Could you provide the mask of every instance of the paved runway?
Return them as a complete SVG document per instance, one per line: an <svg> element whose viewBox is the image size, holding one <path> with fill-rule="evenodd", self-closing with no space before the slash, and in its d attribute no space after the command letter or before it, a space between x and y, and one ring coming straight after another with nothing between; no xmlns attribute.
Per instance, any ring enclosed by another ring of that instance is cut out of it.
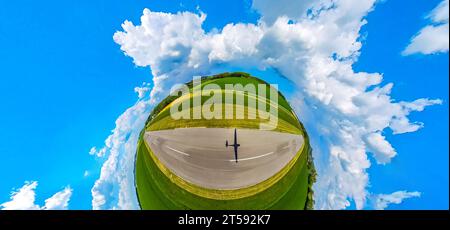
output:
<svg viewBox="0 0 450 230"><path fill-rule="evenodd" d="M238 150L238 164L234 159L234 150L232 146L226 147L224 143L227 139L230 145L234 143L234 128L181 128L183 129L166 130L146 132L144 137L153 152L160 161L174 173L185 180L205 188L226 190L235 189L251 186L268 179L283 168L295 155L303 144L303 137L300 135L248 129L237 129L238 142L240 146Z"/></svg>

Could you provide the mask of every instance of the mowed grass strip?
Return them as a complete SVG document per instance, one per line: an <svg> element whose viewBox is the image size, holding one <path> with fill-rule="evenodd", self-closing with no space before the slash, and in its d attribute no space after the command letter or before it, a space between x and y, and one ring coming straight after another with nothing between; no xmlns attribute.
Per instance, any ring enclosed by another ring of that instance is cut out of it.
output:
<svg viewBox="0 0 450 230"><path fill-rule="evenodd" d="M232 92L223 90L214 92L216 93L222 93L222 99L223 103L221 107L222 114L221 118L207 119L193 119L193 111L195 110L202 111L202 106L192 107L192 103L190 103L190 119L173 119L170 113L171 107L175 104L180 105L188 100L190 101L195 96L202 97L202 104L211 97L202 96L198 93L194 94L183 95L169 104L147 124L146 129L148 131L152 131L168 129L194 127L233 127L242 128L259 129L261 124L270 122L268 119L261 119L258 115L257 108L253 108L254 116L253 120L249 118L250 110L248 104L248 98L253 98L257 106L259 100L256 95L248 94L244 94L245 105L225 104L225 94L235 94ZM291 109L287 109L281 106L278 106L273 102L267 99L265 111L270 111L270 109L277 109L277 123L274 130L275 131L297 134L303 134L301 125L297 118ZM232 107L234 114L232 119L225 119L225 108ZM240 113L243 114L243 119L237 119L236 114Z"/></svg>

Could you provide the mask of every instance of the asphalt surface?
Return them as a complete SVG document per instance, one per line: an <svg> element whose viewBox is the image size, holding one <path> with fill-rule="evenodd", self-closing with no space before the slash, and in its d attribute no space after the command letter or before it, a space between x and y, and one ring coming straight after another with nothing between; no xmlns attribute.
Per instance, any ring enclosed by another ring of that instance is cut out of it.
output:
<svg viewBox="0 0 450 230"><path fill-rule="evenodd" d="M157 158L169 169L178 176L192 183L205 188L226 190L242 188L254 185L269 178L281 170L296 154L303 144L304 138L300 135L248 129L237 129L237 139L240 146L238 150L238 163L235 162L233 146L225 147L226 139L231 146L234 142L234 128L183 128L181 129L167 130L146 132L144 138Z"/></svg>

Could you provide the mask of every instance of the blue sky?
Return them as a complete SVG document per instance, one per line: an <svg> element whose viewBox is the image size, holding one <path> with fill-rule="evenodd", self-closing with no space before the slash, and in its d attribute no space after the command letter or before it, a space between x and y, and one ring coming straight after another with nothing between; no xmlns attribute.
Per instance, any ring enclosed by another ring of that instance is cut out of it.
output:
<svg viewBox="0 0 450 230"><path fill-rule="evenodd" d="M368 34L361 56L355 67L360 70L371 71L381 71L384 75L386 80L396 85L392 93L398 100L410 100L416 97L440 98L445 102L425 112L412 114L411 118L425 123L425 127L417 132L405 134L398 136L392 135L388 137L399 153L392 163L384 166L374 166L370 171L372 188L373 192L393 191L400 186L408 190L417 190L423 192L420 199L411 199L399 205L393 205L392 208L419 209L448 209L449 180L448 175L449 150L448 137L449 129L448 84L449 58L448 53L430 56L416 55L404 57L400 54L412 35L416 33L428 22L422 18L437 5L440 1L413 1L406 5L398 1L387 1L378 6L368 17L369 22L364 29Z"/></svg>
<svg viewBox="0 0 450 230"><path fill-rule="evenodd" d="M224 26L229 23L256 23L260 16L252 7L251 1L229 1L220 3L208 1L119 1L115 0L83 1L18 1L0 2L0 75L2 82L0 89L2 128L0 135L0 203L8 201L12 190L23 186L25 181L39 181L36 191L36 203L43 205L45 199L69 185L74 190L68 206L72 209L91 209L91 190L100 173L105 157L97 158L88 154L91 147L101 145L115 127L114 120L137 101L133 89L144 81L151 82L150 68L136 66L129 57L125 56L113 39L114 32L122 30L121 23L127 19L137 24L144 8L171 13L186 11L198 13L197 6L208 15L202 27L207 31ZM360 58L352 67L357 71L383 73L384 83L393 82L394 86L391 95L396 100L412 101L418 98L438 98L443 100L443 104L433 106L420 113L412 113L408 118L425 123L424 127L417 132L395 135L390 131L383 132L398 154L390 164L379 165L371 158L369 191L374 194L392 193L398 190L419 191L421 196L388 207L395 209L448 209L449 153L448 135L449 131L448 83L449 77L448 52L429 55L417 54L406 56L400 55L413 36L430 22L424 17L439 4L440 0L412 1L406 5L399 1L388 1L377 4L373 12L367 16L368 24L362 27L363 41ZM278 81L275 71L261 71L249 68L244 69L272 81ZM280 87L288 95L295 94L288 82L279 81ZM228 66L226 70L239 70L239 67ZM84 176L86 170L90 175Z"/></svg>

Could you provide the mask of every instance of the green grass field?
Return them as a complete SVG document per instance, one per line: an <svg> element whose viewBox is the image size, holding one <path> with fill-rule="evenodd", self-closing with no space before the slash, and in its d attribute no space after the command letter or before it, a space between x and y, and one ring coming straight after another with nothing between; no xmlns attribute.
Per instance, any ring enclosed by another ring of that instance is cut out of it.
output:
<svg viewBox="0 0 450 230"><path fill-rule="evenodd" d="M256 119L232 119L208 120L204 119L194 120L173 120L170 115L170 105L176 100L190 100L192 94L184 97L170 96L165 99L154 109L149 118L139 140L136 159L135 172L135 181L139 202L142 209L162 210L183 209L276 209L311 209L313 204L312 195L312 185L315 180L315 170L312 161L308 135L287 101L280 93L278 99L278 112L279 118L275 131L303 135L305 143L291 162L276 174L270 178L256 185L236 190L212 190L193 185L172 173L158 160L144 141L142 135L146 131L169 129L184 127L232 127L258 129L260 120ZM224 74L203 78L202 85L213 82L219 85L239 83L244 85L249 83L254 84L265 83L244 73L226 73ZM246 115L247 109L243 108L236 108L244 110ZM274 106L268 101L267 106ZM208 98L202 97L202 102ZM246 98L253 95L245 95ZM266 90L271 90L267 86ZM193 92L191 84L191 93Z"/></svg>
<svg viewBox="0 0 450 230"><path fill-rule="evenodd" d="M192 127L227 127L250 128L255 129L259 128L259 124L269 121L258 118L254 119L248 119L248 98L256 96L244 94L244 107L235 105L234 110L243 110L245 119L225 119L225 95L234 93L222 90L222 100L224 105L222 107L222 115L223 119L215 119L211 120L205 119L188 119L174 120L170 115L170 104L177 100L180 102L187 100L192 100L194 89L191 84L190 96L170 96L163 100L154 110L150 115L146 125L146 130L151 131L168 129ZM278 98L278 122L276 126L275 131L299 134L304 130L284 96L279 93ZM222 88L227 84L240 84L244 85L251 84L258 90L257 84L266 84L266 95L269 95L270 90L270 86L266 83L258 79L242 73L232 73L205 78L202 82L201 88L208 84L212 83L216 84ZM202 104L211 97L201 96L201 100ZM267 108L271 107L274 108L273 102L268 101L266 103ZM234 98L233 103L236 103L236 98Z"/></svg>

